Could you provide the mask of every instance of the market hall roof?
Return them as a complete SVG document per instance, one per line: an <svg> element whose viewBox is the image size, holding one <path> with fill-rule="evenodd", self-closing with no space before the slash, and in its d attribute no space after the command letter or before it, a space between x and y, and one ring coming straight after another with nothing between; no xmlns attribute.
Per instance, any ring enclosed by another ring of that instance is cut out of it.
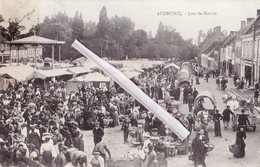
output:
<svg viewBox="0 0 260 167"><path fill-rule="evenodd" d="M35 35L33 36L28 37L20 39L19 39L12 41L5 41L6 44L40 44L38 45L43 44L56 44L58 45L65 44L65 41L60 41L47 38Z"/></svg>

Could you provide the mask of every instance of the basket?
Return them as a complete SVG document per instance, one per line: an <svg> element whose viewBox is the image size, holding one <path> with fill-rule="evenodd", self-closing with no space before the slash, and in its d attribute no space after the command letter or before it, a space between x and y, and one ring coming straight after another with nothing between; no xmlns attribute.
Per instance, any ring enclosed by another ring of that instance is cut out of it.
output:
<svg viewBox="0 0 260 167"><path fill-rule="evenodd" d="M208 152L209 152L213 150L215 146L212 144L205 144L205 148L206 147Z"/></svg>
<svg viewBox="0 0 260 167"><path fill-rule="evenodd" d="M234 154L237 154L239 151L239 146L236 144L232 144L234 145L229 145L229 151Z"/></svg>

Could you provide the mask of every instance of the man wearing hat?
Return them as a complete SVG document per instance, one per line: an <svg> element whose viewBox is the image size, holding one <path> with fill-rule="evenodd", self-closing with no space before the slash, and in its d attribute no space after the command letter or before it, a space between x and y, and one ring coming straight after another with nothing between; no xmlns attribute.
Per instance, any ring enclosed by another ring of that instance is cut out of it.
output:
<svg viewBox="0 0 260 167"><path fill-rule="evenodd" d="M190 92L188 95L187 101L188 103L189 113L191 113L193 108L194 102L194 98Z"/></svg>
<svg viewBox="0 0 260 167"><path fill-rule="evenodd" d="M150 138L150 135L148 133L144 133L143 135L144 141L143 140L143 145L142 149L147 153L149 149L148 150L148 145L153 143L151 142Z"/></svg>
<svg viewBox="0 0 260 167"><path fill-rule="evenodd" d="M29 143L28 145L29 153L29 158L30 158L35 161L37 160L38 162L39 158L39 154L40 154L38 149L36 149L34 144L33 143Z"/></svg>
<svg viewBox="0 0 260 167"><path fill-rule="evenodd" d="M152 113L153 112L149 111L148 110L147 115L145 118L145 132L149 132L149 134L151 130L153 125L153 118Z"/></svg>
<svg viewBox="0 0 260 167"><path fill-rule="evenodd" d="M97 120L95 123L95 126L93 130L94 143L95 145L101 141L103 136L104 136L104 130L98 125L100 124Z"/></svg>
<svg viewBox="0 0 260 167"><path fill-rule="evenodd" d="M191 147L192 145L192 150L194 165L194 167L196 167L199 165L197 164L202 164L203 167L206 167L205 158L206 152L206 148L204 144L202 142L200 138L202 138L199 136L203 135L203 132L201 131L197 131L196 137L193 139L192 143Z"/></svg>
<svg viewBox="0 0 260 167"><path fill-rule="evenodd" d="M142 144L143 144L143 134L144 132L142 127L144 127L140 124L138 124L137 130L135 132L136 142L138 142Z"/></svg>
<svg viewBox="0 0 260 167"><path fill-rule="evenodd" d="M99 152L93 152L93 154L89 159L89 166L92 167L104 167L105 165L104 160L102 156L101 157Z"/></svg>
<svg viewBox="0 0 260 167"><path fill-rule="evenodd" d="M231 114L234 115L234 113L230 110L230 106L228 104L227 107L223 112L222 114L223 116L224 129L227 130L228 130L230 120L230 116Z"/></svg>
<svg viewBox="0 0 260 167"><path fill-rule="evenodd" d="M57 154L54 147L52 139L52 135L49 133L44 133L42 138L43 142L40 149L40 154L42 155L44 164L46 166L52 166L52 162L53 160L57 155Z"/></svg>
<svg viewBox="0 0 260 167"><path fill-rule="evenodd" d="M29 143L33 143L36 149L40 149L41 140L40 136L39 131L40 130L36 129L37 124L32 124L31 126L31 130L29 131L28 138L27 138Z"/></svg>

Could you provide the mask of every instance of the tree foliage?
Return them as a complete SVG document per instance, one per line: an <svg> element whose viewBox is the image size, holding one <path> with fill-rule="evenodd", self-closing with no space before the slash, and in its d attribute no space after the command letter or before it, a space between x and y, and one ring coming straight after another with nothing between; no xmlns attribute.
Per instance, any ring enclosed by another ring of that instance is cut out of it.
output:
<svg viewBox="0 0 260 167"><path fill-rule="evenodd" d="M68 59L73 60L82 56L71 47L72 42L76 39L80 41L91 50L98 55L102 57L107 57L111 59L140 58L151 58L155 59L162 58L178 58L188 60L197 56L197 47L192 44L192 40L184 40L180 34L174 29L160 22L154 38L151 32L147 32L141 29L135 30L135 24L129 17L115 15L109 19L106 7L104 5L99 14L99 19L98 23L90 21L85 23L80 12L75 13L74 17L68 17L66 13L60 12L54 15L45 17L43 22L31 28L28 33L20 35L22 27L16 20L9 22L9 26L6 28L2 27L1 34L5 34L6 40L13 40L22 37L30 36L34 34L53 39L65 41L65 46L62 46L62 60ZM44 54L50 58L51 53L50 46L44 49ZM0 23L5 20L0 14ZM54 55L58 55L56 51Z"/></svg>

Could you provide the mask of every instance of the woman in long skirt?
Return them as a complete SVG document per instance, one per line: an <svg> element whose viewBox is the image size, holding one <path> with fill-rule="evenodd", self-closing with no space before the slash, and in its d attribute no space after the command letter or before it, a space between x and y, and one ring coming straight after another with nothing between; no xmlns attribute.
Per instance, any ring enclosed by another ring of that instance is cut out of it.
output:
<svg viewBox="0 0 260 167"><path fill-rule="evenodd" d="M238 153L232 155L235 157L238 158L243 158L245 155L245 149L246 145L244 141L245 138L246 140L246 134L244 130L244 128L239 128L241 129L237 132L236 137L236 143L238 146Z"/></svg>

